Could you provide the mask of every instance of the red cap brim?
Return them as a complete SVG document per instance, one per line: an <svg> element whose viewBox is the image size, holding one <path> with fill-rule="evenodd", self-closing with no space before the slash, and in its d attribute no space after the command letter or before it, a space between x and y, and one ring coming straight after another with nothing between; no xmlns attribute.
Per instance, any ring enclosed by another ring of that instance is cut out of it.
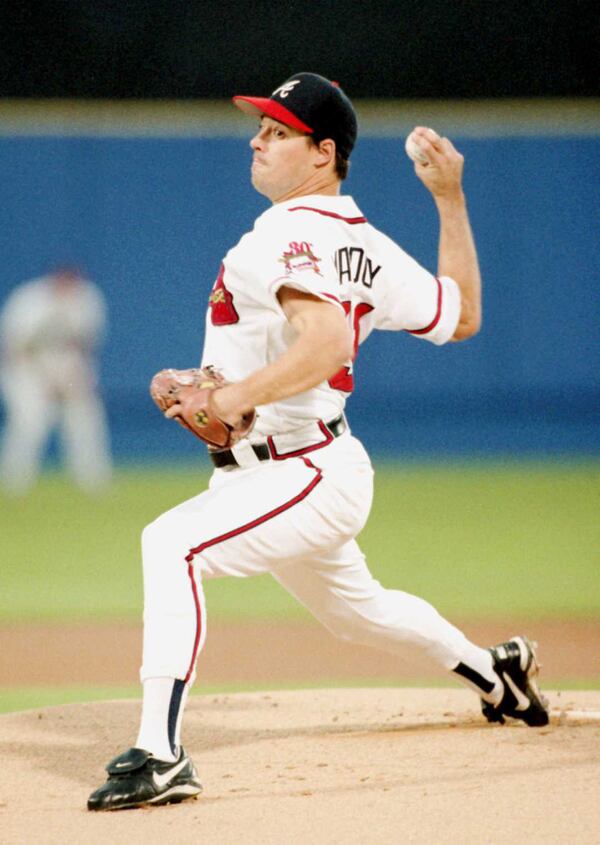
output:
<svg viewBox="0 0 600 845"><path fill-rule="evenodd" d="M313 129L307 125L298 118L290 111L276 101L269 98L253 97L243 96L237 95L232 98L233 103L241 110L247 114L258 115L266 115L286 125L306 133L312 134Z"/></svg>

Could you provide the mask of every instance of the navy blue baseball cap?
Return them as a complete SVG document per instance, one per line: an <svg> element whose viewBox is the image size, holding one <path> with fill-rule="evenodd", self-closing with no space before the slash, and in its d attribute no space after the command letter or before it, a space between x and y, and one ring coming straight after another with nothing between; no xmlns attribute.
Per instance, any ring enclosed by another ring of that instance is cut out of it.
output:
<svg viewBox="0 0 600 845"><path fill-rule="evenodd" d="M268 97L261 97L238 95L233 97L234 104L246 113L259 116L266 115L284 124L313 136L316 142L329 138L335 141L337 151L344 159L348 159L355 143L357 134L357 123L355 111L349 99L338 84L314 73L303 72L291 76Z"/></svg>

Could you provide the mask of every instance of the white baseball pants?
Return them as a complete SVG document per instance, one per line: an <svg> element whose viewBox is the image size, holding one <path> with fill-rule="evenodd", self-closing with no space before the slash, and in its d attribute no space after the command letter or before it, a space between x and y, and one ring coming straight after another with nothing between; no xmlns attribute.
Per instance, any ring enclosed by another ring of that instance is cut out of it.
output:
<svg viewBox="0 0 600 845"><path fill-rule="evenodd" d="M385 589L370 573L355 538L365 524L371 506L373 472L368 456L360 442L347 432L325 447L299 457L261 462L245 468L215 470L208 490L167 512L145 528L142 538L145 602L144 650L141 678L171 677L191 682L195 675L197 658L206 636L206 615L201 580L228 575L240 577L269 572L337 637L401 654L407 645L412 645L447 671L463 662L495 683L489 652L470 643L460 631L442 618L428 602L399 590Z"/></svg>

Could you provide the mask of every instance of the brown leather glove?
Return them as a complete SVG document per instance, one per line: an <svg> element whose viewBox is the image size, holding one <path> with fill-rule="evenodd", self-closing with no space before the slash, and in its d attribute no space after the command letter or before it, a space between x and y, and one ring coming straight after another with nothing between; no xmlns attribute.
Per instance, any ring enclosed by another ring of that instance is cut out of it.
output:
<svg viewBox="0 0 600 845"><path fill-rule="evenodd" d="M212 448L229 448L249 433L256 421L256 412L252 411L244 415L238 424L233 426L220 419L215 413L212 406L212 396L214 391L227 384L221 373L212 367L181 370L165 369L155 374L150 385L150 393L157 406L170 418L174 419Z"/></svg>

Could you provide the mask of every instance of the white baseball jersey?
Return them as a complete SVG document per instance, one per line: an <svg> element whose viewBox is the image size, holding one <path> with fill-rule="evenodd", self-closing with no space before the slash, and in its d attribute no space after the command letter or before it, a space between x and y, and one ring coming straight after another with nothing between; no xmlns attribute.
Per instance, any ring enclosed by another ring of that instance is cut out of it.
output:
<svg viewBox="0 0 600 845"><path fill-rule="evenodd" d="M253 444L267 440L269 455L263 457L244 440L231 449L237 465L214 470L208 489L163 514L145 528L142 539L145 591L143 680L177 678L173 691L176 713L182 686L192 682L207 627L202 585L203 579L226 576L242 577L269 572L335 634L347 640L388 650L401 658L407 645L419 648L424 655L449 671L461 663L482 676L489 689L496 689L490 652L474 645L422 599L383 586L373 578L355 539L368 518L372 495L372 466L363 445L345 428L333 435L330 425L341 412L353 386L351 362L326 382L297 396L258 409L259 417L251 436ZM309 293L344 310L354 333L355 351L374 328L404 330L440 345L453 335L459 318L460 298L457 286L450 278L436 279L382 233L370 226L350 197L313 195L275 205L259 217L254 227L225 257L210 297L202 364L219 367L230 381L240 380L283 355L296 336L277 299L277 292L284 284ZM153 748L153 736L142 721L137 746ZM172 749L179 742L175 726L168 741Z"/></svg>
<svg viewBox="0 0 600 845"><path fill-rule="evenodd" d="M343 308L353 332L355 353L374 328L386 330L404 330L437 344L445 343L455 332L460 310L460 294L457 286L451 278L435 278L389 238L367 222L351 197L312 195L274 205L259 217L254 226L225 257L209 299L202 364L220 367L228 380L237 381L282 356L295 337L276 296L283 285L304 291ZM258 409L258 420L251 439L291 430L313 419L330 420L343 410L346 397L353 390L352 361L332 378L301 394Z"/></svg>

